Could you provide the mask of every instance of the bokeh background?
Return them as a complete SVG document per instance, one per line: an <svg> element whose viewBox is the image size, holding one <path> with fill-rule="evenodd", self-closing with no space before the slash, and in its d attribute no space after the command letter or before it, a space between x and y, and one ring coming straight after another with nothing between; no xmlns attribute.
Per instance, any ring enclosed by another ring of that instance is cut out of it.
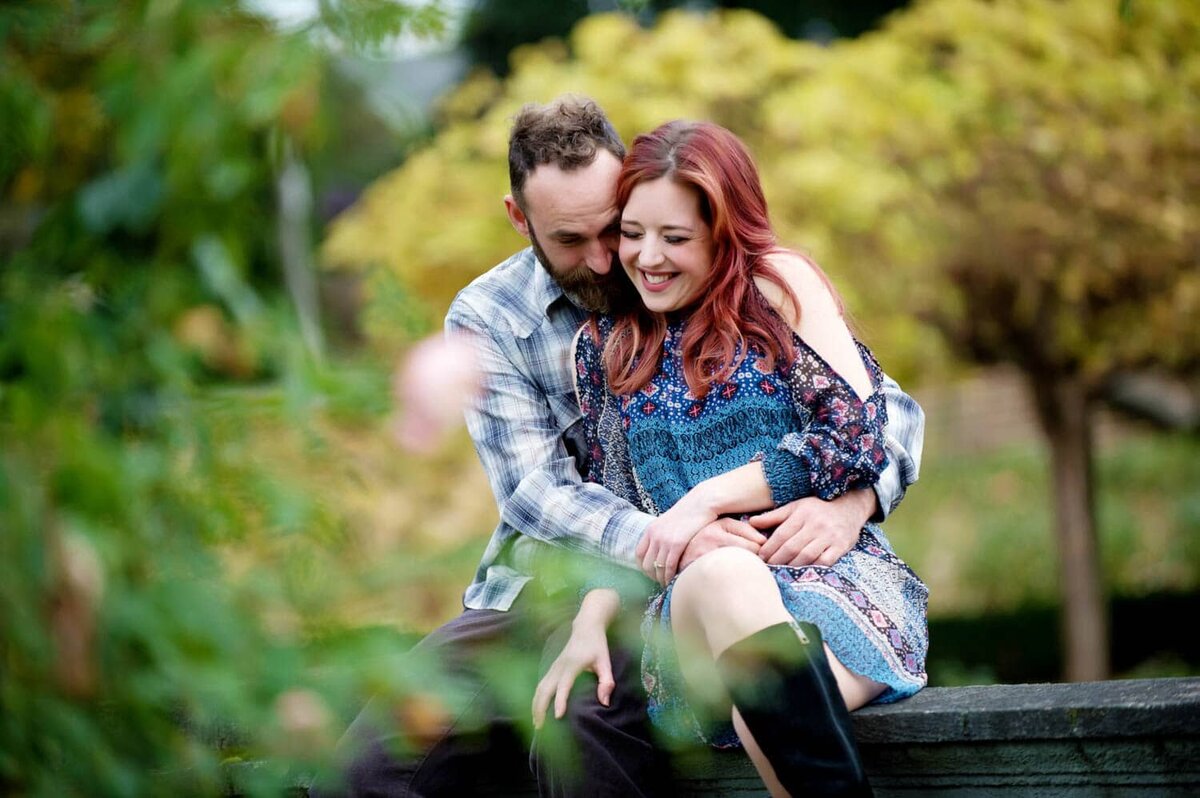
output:
<svg viewBox="0 0 1200 798"><path fill-rule="evenodd" d="M626 139L673 117L713 119L737 132L757 157L781 240L811 254L836 281L860 334L927 412L922 478L886 525L892 541L931 587L931 685L1198 674L1200 646L1186 624L1200 606L1200 6L1186 0L953 0L729 3L321 0L317 2L182 0L33 1L0 9L0 792L17 795L215 793L235 779L244 793L269 792L322 763L366 694L395 694L400 722L416 730L437 719L436 669L399 669L397 659L421 633L454 615L497 514L466 434L457 429L417 451L396 443L392 373L415 344L435 332L455 291L524 244L502 216L508 124L519 105L574 91L597 99ZM435 360L416 375L432 394L460 391Z"/></svg>

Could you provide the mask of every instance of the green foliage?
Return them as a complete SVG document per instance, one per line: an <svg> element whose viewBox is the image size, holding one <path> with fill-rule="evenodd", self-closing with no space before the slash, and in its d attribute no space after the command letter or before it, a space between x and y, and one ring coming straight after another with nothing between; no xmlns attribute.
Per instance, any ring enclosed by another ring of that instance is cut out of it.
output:
<svg viewBox="0 0 1200 798"><path fill-rule="evenodd" d="M234 542L267 541L279 550L302 538L311 551L340 541L342 518L297 486L278 464L246 458L247 430L227 431L200 389L217 381L280 381L267 415L274 423L306 431L310 454L323 445L315 423L327 415L381 414L356 382L329 401L333 379L305 361L291 313L282 304L273 242L275 166L285 142L302 154L316 151L326 134L317 103L326 56L312 45L315 28L284 34L234 1L29 2L0 10L0 102L4 125L0 151L0 635L0 793L18 795L219 794L226 786L225 758L270 756L274 761L244 786L252 794L276 794L292 762L317 766L337 739L333 715L356 703L366 677L378 688L403 687L374 667L346 668L366 645L362 636L327 634L314 594L312 556L252 574L238 574L222 548ZM332 33L378 40L413 20L402 5L357 2L322 4L324 16L341 15Z"/></svg>
<svg viewBox="0 0 1200 798"><path fill-rule="evenodd" d="M466 17L461 41L470 54L473 63L483 66L500 75L507 74L509 53L518 45L566 35L575 24L589 13L588 3L584 0L564 0L551 4L533 0L496 2L496 0L486 0L474 4Z"/></svg>

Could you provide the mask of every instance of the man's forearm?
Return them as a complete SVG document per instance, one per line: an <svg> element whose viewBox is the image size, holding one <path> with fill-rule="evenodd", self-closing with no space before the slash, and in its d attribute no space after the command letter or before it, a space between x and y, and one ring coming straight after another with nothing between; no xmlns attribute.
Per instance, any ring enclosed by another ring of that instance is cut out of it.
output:
<svg viewBox="0 0 1200 798"><path fill-rule="evenodd" d="M878 496L874 487L863 488L849 491L838 499L859 507L858 514L860 521L860 526L865 525L879 512L879 506Z"/></svg>

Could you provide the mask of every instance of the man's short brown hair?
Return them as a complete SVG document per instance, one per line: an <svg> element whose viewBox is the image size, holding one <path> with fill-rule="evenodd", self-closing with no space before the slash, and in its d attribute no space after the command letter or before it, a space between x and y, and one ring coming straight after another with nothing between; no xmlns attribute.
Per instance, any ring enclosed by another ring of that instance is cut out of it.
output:
<svg viewBox="0 0 1200 798"><path fill-rule="evenodd" d="M590 165L600 150L607 150L620 160L624 159L626 150L623 143L603 111L592 100L571 96L564 96L545 105L527 104L516 115L510 137L509 148L510 189L519 206L524 210L523 187L528 177L539 165L552 164L565 171Z"/></svg>

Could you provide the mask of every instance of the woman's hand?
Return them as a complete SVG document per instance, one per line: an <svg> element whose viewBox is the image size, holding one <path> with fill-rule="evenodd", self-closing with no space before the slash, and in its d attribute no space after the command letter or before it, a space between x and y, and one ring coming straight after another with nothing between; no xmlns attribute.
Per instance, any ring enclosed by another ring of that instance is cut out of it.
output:
<svg viewBox="0 0 1200 798"><path fill-rule="evenodd" d="M664 586L670 583L678 571L681 558L690 541L702 529L717 519L719 514L713 506L710 486L701 482L669 509L650 523L636 550L636 555L641 559L642 572Z"/></svg>
<svg viewBox="0 0 1200 798"><path fill-rule="evenodd" d="M620 600L616 591L606 588L591 590L585 597L572 624L572 632L566 644L537 685L532 705L534 727L540 729L544 722L546 711L553 699L555 719L560 719L564 716L572 687L580 674L586 671L594 672L598 678L597 699L603 706L608 706L615 686L607 640L607 629L619 609Z"/></svg>

